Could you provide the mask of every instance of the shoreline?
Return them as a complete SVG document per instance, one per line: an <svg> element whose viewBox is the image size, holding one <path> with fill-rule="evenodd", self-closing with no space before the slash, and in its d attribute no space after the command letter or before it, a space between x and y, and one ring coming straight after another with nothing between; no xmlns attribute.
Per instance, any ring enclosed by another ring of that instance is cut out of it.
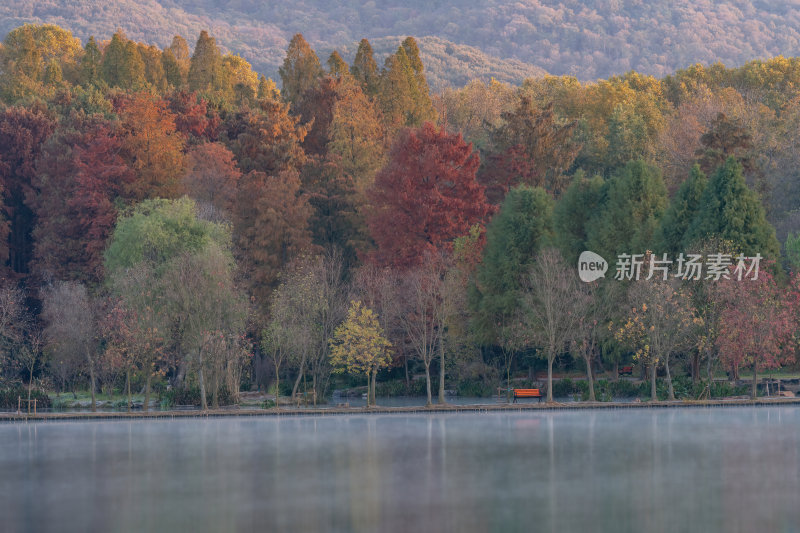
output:
<svg viewBox="0 0 800 533"><path fill-rule="evenodd" d="M161 419L180 419L234 417L333 416L356 415L473 413L545 411L631 409L708 408L727 407L800 406L800 398L761 398L754 401L749 399L697 401L628 402L533 403L519 404L477 404L471 405L435 404L430 407L423 406L354 408L346 407L316 408L246 409L185 410L138 412L50 412L33 415L0 412L0 423L51 421L97 421Z"/></svg>

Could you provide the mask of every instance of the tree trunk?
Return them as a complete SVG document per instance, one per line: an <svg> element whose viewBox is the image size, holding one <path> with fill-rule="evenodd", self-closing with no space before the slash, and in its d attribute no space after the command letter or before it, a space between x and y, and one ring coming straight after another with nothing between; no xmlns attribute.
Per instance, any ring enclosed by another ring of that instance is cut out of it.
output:
<svg viewBox="0 0 800 533"><path fill-rule="evenodd" d="M313 373L312 374L312 396L313 406L316 407L317 405L317 373L315 372Z"/></svg>
<svg viewBox="0 0 800 533"><path fill-rule="evenodd" d="M408 365L408 356L403 357L404 361L405 377L406 389L406 393L410 392L410 379Z"/></svg>
<svg viewBox="0 0 800 533"><path fill-rule="evenodd" d="M132 405L131 389L130 378L130 368L126 368L126 384L127 406L127 412L130 413Z"/></svg>
<svg viewBox="0 0 800 533"><path fill-rule="evenodd" d="M666 377L668 388L668 400L673 401L675 400L674 392L669 365L669 355L665 359L665 369Z"/></svg>
<svg viewBox="0 0 800 533"><path fill-rule="evenodd" d="M366 408L368 408L371 406L370 399L371 376L369 370L368 369L367 374L367 389Z"/></svg>
<svg viewBox="0 0 800 533"><path fill-rule="evenodd" d="M548 381L547 402L549 403L553 402L552 387L552 367L554 359L554 353L550 353L548 356Z"/></svg>
<svg viewBox="0 0 800 533"><path fill-rule="evenodd" d="M692 381L695 385L699 379L700 369L700 352L698 351L693 354L692 359Z"/></svg>
<svg viewBox="0 0 800 533"><path fill-rule="evenodd" d="M376 407L376 386L377 368L373 368L372 373L371 387L370 392L372 399L372 405Z"/></svg>
<svg viewBox="0 0 800 533"><path fill-rule="evenodd" d="M96 404L95 390L96 386L96 381L93 362L91 356L90 352L87 348L86 354L89 372L90 374L91 405L92 412L96 412L97 409Z"/></svg>
<svg viewBox="0 0 800 533"><path fill-rule="evenodd" d="M299 385L304 376L305 366L305 362L306 360L304 355L301 360L300 366L300 370L293 387L292 392L292 402L296 401L297 392L299 387ZM369 372L368 377L369 379Z"/></svg>
<svg viewBox="0 0 800 533"><path fill-rule="evenodd" d="M143 409L145 412L149 412L150 393L151 385L151 379L152 375L148 368L146 377L145 392L144 402Z"/></svg>
<svg viewBox="0 0 800 533"><path fill-rule="evenodd" d="M753 378L752 385L751 398L754 400L758 399L757 398L757 365L754 361L753 366Z"/></svg>
<svg viewBox="0 0 800 533"><path fill-rule="evenodd" d="M612 378L615 382L619 381L619 363L620 362L616 361L614 363L613 378Z"/></svg>
<svg viewBox="0 0 800 533"><path fill-rule="evenodd" d="M430 366L430 362L426 362L425 365L426 381L426 385L427 399L426 406L428 407L432 406L432 393L431 389Z"/></svg>
<svg viewBox="0 0 800 533"><path fill-rule="evenodd" d="M439 340L440 364L439 386L438 397L438 404L446 404L445 395L445 354L443 340L441 334Z"/></svg>
<svg viewBox="0 0 800 533"><path fill-rule="evenodd" d="M219 408L219 384L218 379L214 379L212 384L214 388L213 387L212 394L212 408L217 409Z"/></svg>
<svg viewBox="0 0 800 533"><path fill-rule="evenodd" d="M651 396L651 401L655 402L657 401L656 380L656 363L650 364Z"/></svg>
<svg viewBox="0 0 800 533"><path fill-rule="evenodd" d="M275 378L275 385L276 389L275 396L275 408L279 410L279 387L280 383L279 376L279 364L275 364L276 377Z"/></svg>
<svg viewBox="0 0 800 533"><path fill-rule="evenodd" d="M29 378L29 382L27 394L27 399L28 411L30 412L31 399L32 387L33 383L32 383L34 367L35 365L35 359L33 363L30 367Z"/></svg>
<svg viewBox="0 0 800 533"><path fill-rule="evenodd" d="M586 357L585 360L586 364L587 378L589 395L588 400L592 402L596 401L596 398L594 388L592 371L591 362L591 357Z"/></svg>
<svg viewBox="0 0 800 533"><path fill-rule="evenodd" d="M208 410L206 391L204 378L203 367L203 359L201 354L199 360L199 364L198 377L200 389L201 403L201 408L204 412Z"/></svg>

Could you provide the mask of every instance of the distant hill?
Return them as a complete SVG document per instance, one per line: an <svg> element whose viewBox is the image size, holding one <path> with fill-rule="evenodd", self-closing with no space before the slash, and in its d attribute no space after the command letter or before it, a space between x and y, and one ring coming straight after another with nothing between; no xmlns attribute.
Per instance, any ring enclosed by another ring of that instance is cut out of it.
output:
<svg viewBox="0 0 800 533"><path fill-rule="evenodd" d="M84 41L91 34L107 39L119 26L130 38L165 46L177 32L192 42L201 29L210 29L222 47L248 59L259 71L275 76L291 35L300 31L322 55L334 48L351 49L364 36L377 43L382 53L397 45L395 36L412 35L420 39L433 86L462 83L466 78L491 76L514 83L534 73L572 74L585 81L632 70L662 76L696 62L708 63L719 61L733 67L751 59L782 55L800 55L800 0L676 0L668 3L649 0L368 0L299 0L288 2L245 0L7 0L0 5L0 35L25 22L53 22L71 30Z"/></svg>

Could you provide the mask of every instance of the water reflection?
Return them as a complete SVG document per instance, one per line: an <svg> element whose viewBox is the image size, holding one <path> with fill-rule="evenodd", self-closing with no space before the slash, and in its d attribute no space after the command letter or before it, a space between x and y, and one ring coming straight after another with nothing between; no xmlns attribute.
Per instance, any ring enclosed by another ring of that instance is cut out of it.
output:
<svg viewBox="0 0 800 533"><path fill-rule="evenodd" d="M800 408L777 408L695 409L467 414L349 416L113 422L20 423L0 425L0 531L398 531L653 531L793 531L800 523Z"/></svg>

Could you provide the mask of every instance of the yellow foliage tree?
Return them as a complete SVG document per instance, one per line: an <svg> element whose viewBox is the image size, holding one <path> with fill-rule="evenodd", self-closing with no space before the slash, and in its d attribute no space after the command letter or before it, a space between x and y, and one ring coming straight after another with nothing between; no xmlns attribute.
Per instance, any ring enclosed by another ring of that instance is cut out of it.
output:
<svg viewBox="0 0 800 533"><path fill-rule="evenodd" d="M334 336L330 339L331 355L331 363L339 374L345 371L355 374L366 374L368 381L367 407L375 404L375 382L377 371L388 366L391 361L390 354L392 345L386 337L375 313L359 301L351 301L346 320L334 331Z"/></svg>

